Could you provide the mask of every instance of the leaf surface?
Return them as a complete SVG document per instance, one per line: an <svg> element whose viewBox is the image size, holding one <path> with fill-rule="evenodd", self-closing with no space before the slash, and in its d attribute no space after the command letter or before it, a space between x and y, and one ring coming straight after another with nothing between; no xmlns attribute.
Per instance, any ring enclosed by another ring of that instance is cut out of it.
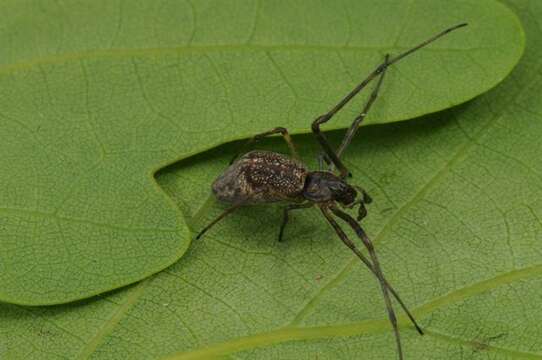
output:
<svg viewBox="0 0 542 360"><path fill-rule="evenodd" d="M140 280L172 264L184 253L190 241L190 233L179 211L156 185L153 175L159 167L229 140L241 138L273 126L285 125L295 132L307 131L309 120L325 110L382 59L384 52L396 53L455 23L468 20L472 26L445 38L390 72L383 99L372 116L374 123L402 120L464 102L494 86L506 76L523 52L523 33L514 14L494 1L428 1L411 3L358 1L326 2L267 2L145 1L3 2L0 18L0 43L4 44L0 70L0 166L2 173L0 180L0 300L22 304L55 304L83 298ZM353 114L353 107L331 125L335 128L345 126ZM435 15L431 20L422 15L427 12Z"/></svg>
<svg viewBox="0 0 542 360"><path fill-rule="evenodd" d="M375 199L364 224L375 242L385 272L424 327L428 335L420 338L402 317L401 323L407 359L540 359L542 355L542 332L540 326L542 287L542 205L541 166L542 106L538 95L542 89L542 29L538 20L542 15L542 4L536 0L515 0L508 3L519 14L527 32L528 44L526 54L512 76L496 89L466 105L415 121L364 128L345 155L357 182L364 185ZM172 267L125 290L70 305L37 308L5 304L0 307L0 357L19 358L65 357L72 358L158 358L171 355L181 359L206 359L214 357L233 359L350 359L354 358L385 359L395 358L394 344L377 283L341 243L314 210L294 213L283 244L276 241L280 216L278 207L248 208L226 219L203 239L193 243L186 255ZM158 181L197 230L222 209L209 196L209 182L222 171L236 145L227 145L187 160L158 173ZM295 140L308 160L318 151L311 136L297 136ZM270 149L285 150L280 140L263 144ZM341 131L329 135L335 143L340 140Z"/></svg>

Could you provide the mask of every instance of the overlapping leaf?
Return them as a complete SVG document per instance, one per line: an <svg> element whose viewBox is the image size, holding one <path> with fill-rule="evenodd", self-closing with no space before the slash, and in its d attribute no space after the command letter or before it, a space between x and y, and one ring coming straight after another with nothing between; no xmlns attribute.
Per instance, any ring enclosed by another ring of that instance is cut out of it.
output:
<svg viewBox="0 0 542 360"><path fill-rule="evenodd" d="M372 118L382 122L406 119L461 103L487 90L506 76L522 53L522 34L518 21L509 10L492 1L427 1L408 4L398 0L376 6L371 1L317 2L170 2L142 1L71 1L62 3L18 2L2 4L0 39L4 54L0 71L0 166L2 173L0 180L0 300L22 304L52 304L83 298L145 278L176 261L188 247L190 234L178 210L157 187L151 175L163 165L231 139L245 137L272 125L286 125L296 131L307 131L307 121L329 106L389 51L397 53L447 26L463 21L471 22L471 28L441 41L392 72L384 101ZM334 122L334 127L345 126L345 117Z"/></svg>
<svg viewBox="0 0 542 360"><path fill-rule="evenodd" d="M459 108L407 123L366 128L346 154L358 182L365 185L376 199L365 225L375 241L387 274L425 327L428 335L421 338L403 322L407 358L434 359L536 359L541 357L540 296L541 255L538 249L542 234L540 172L540 106L537 95L542 85L538 19L542 13L542 6L536 1L512 1L526 28L529 41L526 56L510 79L486 96ZM369 359L394 358L395 349L376 282L340 243L314 211L295 214L284 244L275 242L281 214L278 208L246 209L218 226L204 241L195 243L181 261L163 272L131 288L95 300L49 308L31 308L14 305L0 306L0 356L19 358L60 356L74 358L155 358L176 353L181 358L208 358L215 355L230 358L358 358L360 354ZM192 226L200 227L221 209L209 196L209 183L223 168L234 146L226 146L190 159L160 173L157 180L190 219ZM317 150L310 137L297 137L303 153L311 159ZM281 142L272 142L266 146L281 150ZM337 142L340 132L331 137Z"/></svg>

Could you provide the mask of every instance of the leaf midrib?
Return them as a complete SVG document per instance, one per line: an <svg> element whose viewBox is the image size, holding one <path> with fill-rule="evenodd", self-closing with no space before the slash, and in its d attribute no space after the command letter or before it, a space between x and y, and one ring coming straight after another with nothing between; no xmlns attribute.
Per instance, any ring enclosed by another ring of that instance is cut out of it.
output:
<svg viewBox="0 0 542 360"><path fill-rule="evenodd" d="M411 47L379 46L362 46L340 45L303 45L299 44L285 45L255 45L242 44L238 45L196 45L172 47L138 48L119 48L99 49L77 52L67 52L62 54L47 56L30 60L9 64L0 65L0 74L4 74L9 75L18 71L29 69L43 65L52 64L61 64L70 61L98 58L129 58L134 55L147 56L183 53L199 53L232 51L245 52L260 52L277 50L288 51L321 51L325 52L334 51L389 51L390 49L399 50L407 50ZM495 50L500 47L486 46L478 47L450 48L436 47L429 47L424 49L424 51L435 52L468 52L474 50L488 49Z"/></svg>
<svg viewBox="0 0 542 360"><path fill-rule="evenodd" d="M329 326L301 327L286 326L280 329L239 338L189 351L175 354L167 359L204 359L213 356L225 355L258 347L298 340L309 340L322 339L330 337L344 337L383 332L389 330L389 323L386 318L382 320L368 320L355 323ZM515 270L455 291L436 299L413 310L414 316L421 317L431 313L436 309L494 289L500 286L537 276L542 274L542 264L519 270ZM540 355L497 347L480 342L476 343L436 332L431 330L426 330L426 334L438 339L470 346L482 344L487 346L486 350L526 359L542 359ZM398 317L401 327L408 323L405 315Z"/></svg>
<svg viewBox="0 0 542 360"><path fill-rule="evenodd" d="M86 343L76 357L76 359L85 359L89 358L99 345L104 337L111 332L122 319L129 309L131 309L144 292L148 284L153 278L143 280L133 287L133 291L114 313L111 318L107 321L104 324L92 338L90 342Z"/></svg>

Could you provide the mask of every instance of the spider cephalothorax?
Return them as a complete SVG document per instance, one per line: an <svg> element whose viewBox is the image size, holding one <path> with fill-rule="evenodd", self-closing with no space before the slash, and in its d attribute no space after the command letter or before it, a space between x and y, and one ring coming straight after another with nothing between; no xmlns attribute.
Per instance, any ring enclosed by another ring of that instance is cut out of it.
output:
<svg viewBox="0 0 542 360"><path fill-rule="evenodd" d="M303 193L304 198L317 203L321 202L336 201L343 205L351 205L356 199L358 192L343 179L328 171L315 171L309 173L306 178Z"/></svg>
<svg viewBox="0 0 542 360"><path fill-rule="evenodd" d="M258 203L289 202L283 211L283 219L279 234L279 241L282 240L285 227L288 222L288 213L292 210L317 206L325 218L346 246L351 249L376 277L381 287L389 318L394 331L399 357L403 360L403 355L397 321L390 297L390 293L403 309L419 333L424 334L410 312L397 293L384 276L371 241L358 222L368 213L364 205L371 202L370 198L360 186L348 184L346 180L349 174L348 170L340 159L341 155L352 139L376 98L387 68L392 64L449 32L467 24L461 24L446 30L393 58L386 55L383 63L379 66L330 111L314 120L311 128L323 151L319 171L311 171L299 160L293 143L285 128L279 127L253 137L247 145L272 134L282 134L290 149L292 156L266 151L251 151L238 158L234 158L225 172L214 181L212 188L214 193L219 200L233 205L200 231L198 238L219 221L240 207ZM328 121L371 81L377 77L378 81L363 110L354 120L337 150L332 147L320 130L320 126ZM369 254L370 261L353 243L339 225L336 219L346 223L363 243ZM359 204L357 220L338 207L351 208ZM323 160L327 161L330 168L323 170ZM332 172L337 169L337 175Z"/></svg>

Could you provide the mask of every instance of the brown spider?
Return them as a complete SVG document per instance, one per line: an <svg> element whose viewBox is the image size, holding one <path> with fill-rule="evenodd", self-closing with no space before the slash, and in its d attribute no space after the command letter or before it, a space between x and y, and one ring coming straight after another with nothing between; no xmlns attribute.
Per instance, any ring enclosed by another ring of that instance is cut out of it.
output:
<svg viewBox="0 0 542 360"><path fill-rule="evenodd" d="M401 59L452 31L467 25L463 23L447 29L396 57L385 56L384 62L380 65L329 112L317 118L312 124L312 130L321 146L324 153L319 158L320 167L319 171L310 171L300 160L286 128L279 127L257 135L248 141L247 146L266 136L279 133L283 136L291 152L291 157L268 151L251 151L240 157L235 156L224 173L215 180L212 186L213 192L219 200L233 205L200 231L196 238L199 238L216 223L240 207L248 205L283 201L292 203L285 207L278 241L282 241L284 229L288 221L288 211L317 206L345 245L352 250L376 277L380 284L388 314L395 336L399 359L404 359L396 317L390 298L389 293L397 300L419 333L423 335L422 330L398 294L383 275L373 244L358 222L366 216L367 212L365 205L372 201L366 192L359 186L348 184L346 180L350 174L340 158L376 99L387 68ZM370 82L378 76L378 81L362 112L354 120L337 151L333 149L320 129L320 125L328 121ZM333 216L335 216L350 226L361 240L368 251L371 260L366 258L340 227ZM338 207L350 209L357 205L358 209L357 221ZM323 171L324 159L329 165L328 169ZM338 175L332 173L336 167Z"/></svg>

